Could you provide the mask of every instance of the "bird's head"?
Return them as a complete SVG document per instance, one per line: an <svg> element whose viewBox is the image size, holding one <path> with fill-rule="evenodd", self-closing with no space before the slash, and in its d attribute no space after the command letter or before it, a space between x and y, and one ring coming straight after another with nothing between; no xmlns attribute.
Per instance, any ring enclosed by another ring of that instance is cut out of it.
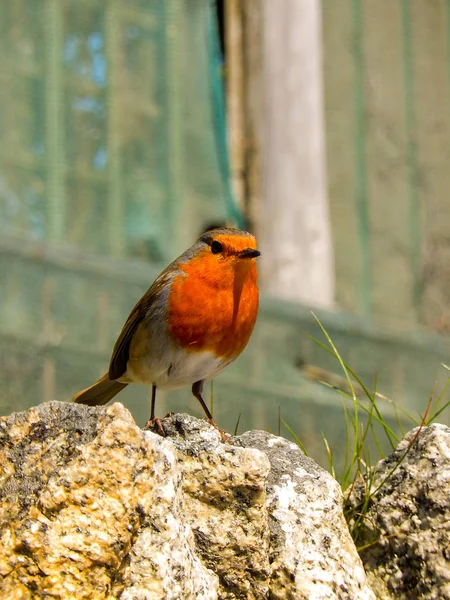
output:
<svg viewBox="0 0 450 600"><path fill-rule="evenodd" d="M217 228L204 233L191 248L180 257L178 264L180 269L193 278L207 281L211 287L233 287L237 281L245 281L250 274L250 280L256 283L257 277L255 260L260 254L256 247L256 240L254 236L243 230L228 228Z"/></svg>
<svg viewBox="0 0 450 600"><path fill-rule="evenodd" d="M199 253L204 256L211 254L217 263L226 262L238 264L242 262L248 262L253 263L253 259L257 258L260 254L256 247L256 240L254 236L243 230L228 228L212 229L204 233L198 241L199 249Z"/></svg>

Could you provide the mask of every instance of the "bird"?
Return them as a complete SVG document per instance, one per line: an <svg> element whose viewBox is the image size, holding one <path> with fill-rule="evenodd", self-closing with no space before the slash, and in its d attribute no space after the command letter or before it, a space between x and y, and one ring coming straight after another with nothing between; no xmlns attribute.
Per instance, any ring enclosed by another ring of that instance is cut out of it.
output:
<svg viewBox="0 0 450 600"><path fill-rule="evenodd" d="M191 386L192 394L198 399L209 423L219 431L224 440L224 433L217 425L202 396L204 381L214 379L242 353L250 338L257 318L259 303L258 277L255 259L260 256L255 237L247 231L233 228L217 228L205 232L194 244L165 268L131 311L113 348L108 372L92 385L76 394L72 400L77 403L93 406L105 404L129 384L144 384L152 387L150 419L144 428L156 427L159 433L165 435L161 419L155 418L156 389L167 390Z"/></svg>

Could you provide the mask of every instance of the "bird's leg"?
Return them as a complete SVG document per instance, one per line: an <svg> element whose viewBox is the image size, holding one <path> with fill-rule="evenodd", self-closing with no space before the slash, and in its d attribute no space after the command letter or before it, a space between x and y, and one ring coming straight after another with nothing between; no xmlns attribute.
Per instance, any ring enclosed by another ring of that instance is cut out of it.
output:
<svg viewBox="0 0 450 600"><path fill-rule="evenodd" d="M166 436L166 432L164 429L161 419L155 417L156 392L157 387L156 385L152 385L151 404L151 414L149 419L144 427L144 430L152 429L156 429L159 434L164 437Z"/></svg>
<svg viewBox="0 0 450 600"><path fill-rule="evenodd" d="M151 411L150 420L152 420L155 418L155 414L156 394L156 385L152 385L151 405Z"/></svg>
<svg viewBox="0 0 450 600"><path fill-rule="evenodd" d="M192 387L192 394L197 398L201 405L207 417L207 422L220 432L221 439L223 443L230 443L229 437L224 430L221 430L215 422L211 413L205 403L202 397L202 394L204 382L205 381L201 380L194 383Z"/></svg>

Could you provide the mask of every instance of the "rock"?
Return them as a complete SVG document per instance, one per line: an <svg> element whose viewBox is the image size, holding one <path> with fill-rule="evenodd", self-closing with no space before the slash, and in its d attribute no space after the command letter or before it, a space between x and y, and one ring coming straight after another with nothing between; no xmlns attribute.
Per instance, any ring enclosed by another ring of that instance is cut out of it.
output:
<svg viewBox="0 0 450 600"><path fill-rule="evenodd" d="M144 434L135 424L129 412L119 403L106 408L87 408L81 405L51 402L0 420L1 452L1 510L0 596L5 599L50 597L67 599L98 598L217 598L218 578L202 564L197 556L192 531L182 516L183 506L182 473L178 465L177 452L171 443L151 433Z"/></svg>
<svg viewBox="0 0 450 600"><path fill-rule="evenodd" d="M401 600L411 599L432 600L450 600L450 428L443 425L434 424L421 430L415 429L409 432L390 456L378 464L371 490L375 490L384 482L372 500L360 533L359 545L367 547L361 554L371 584L378 598ZM358 485L354 490L349 501L356 508L363 498L363 485ZM415 440L405 457L405 452L413 440ZM392 474L394 468L403 456L403 460Z"/></svg>
<svg viewBox="0 0 450 600"><path fill-rule="evenodd" d="M168 437L178 450L179 464L184 476L183 487L185 498L185 517L194 534L197 551L203 563L219 576L220 592L217 597L225 599L242 598L256 599L267 598L270 578L268 516L265 502L266 498L265 486L270 467L269 462L264 454L252 448L243 448L221 443L219 433L205 422L186 415L175 415L164 422Z"/></svg>
<svg viewBox="0 0 450 600"><path fill-rule="evenodd" d="M289 442L262 432L251 432L234 439L234 445L222 444L218 433L205 422L180 414L163 421L169 437L141 431L121 403L95 408L66 403L52 402L0 419L0 595L2 599L54 598L144 600L264 598L355 599L373 598L342 516L340 489L334 480Z"/></svg>
<svg viewBox="0 0 450 600"><path fill-rule="evenodd" d="M372 591L368 588L364 571L343 515L341 487L332 476L303 454L299 447L280 437L276 437L265 432L258 431L243 434L235 441L241 445L259 449L268 456L271 466L266 488L267 498L266 503L270 518L269 523L271 536L270 551L271 575L270 598L283 600L289 598L310 600L343 599L353 598L361 600L374 598Z"/></svg>

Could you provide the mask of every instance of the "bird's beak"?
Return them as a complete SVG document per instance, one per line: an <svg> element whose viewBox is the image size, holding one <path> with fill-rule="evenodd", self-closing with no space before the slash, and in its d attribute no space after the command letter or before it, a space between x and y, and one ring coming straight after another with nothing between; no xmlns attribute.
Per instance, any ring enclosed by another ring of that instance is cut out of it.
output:
<svg viewBox="0 0 450 600"><path fill-rule="evenodd" d="M238 253L238 257L241 258L246 259L259 257L261 253L257 250L252 248L248 248Z"/></svg>

